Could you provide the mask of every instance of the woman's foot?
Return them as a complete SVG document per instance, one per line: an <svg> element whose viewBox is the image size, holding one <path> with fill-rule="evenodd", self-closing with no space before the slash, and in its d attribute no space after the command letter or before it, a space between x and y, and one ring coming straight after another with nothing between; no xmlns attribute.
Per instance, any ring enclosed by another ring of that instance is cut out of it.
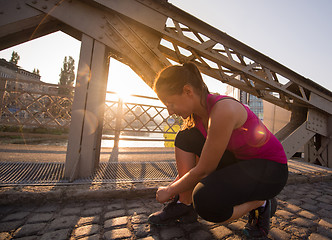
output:
<svg viewBox="0 0 332 240"><path fill-rule="evenodd" d="M265 207L260 207L249 212L249 217L248 222L243 231L244 234L248 237L252 237L256 238L261 237L265 237L267 236L270 229L270 218L275 214L277 207L277 202L275 198L269 200L268 201L267 199Z"/></svg>
<svg viewBox="0 0 332 240"><path fill-rule="evenodd" d="M150 215L148 219L149 223L156 225L165 225L176 222L189 223L191 223L197 221L197 214L193 208L192 204L190 205L186 205L182 203L177 203L178 199L179 198L175 198L172 202L168 203L162 210L154 213Z"/></svg>

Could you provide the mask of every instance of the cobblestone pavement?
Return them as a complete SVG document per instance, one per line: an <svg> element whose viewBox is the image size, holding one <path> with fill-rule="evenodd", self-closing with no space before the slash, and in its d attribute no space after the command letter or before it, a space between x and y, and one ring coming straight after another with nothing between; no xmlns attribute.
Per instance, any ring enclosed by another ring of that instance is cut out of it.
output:
<svg viewBox="0 0 332 240"><path fill-rule="evenodd" d="M44 240L79 239L83 240L112 239L141 239L148 240L157 239L161 240L178 239L204 240L209 239L245 239L241 231L246 223L246 216L229 224L215 224L199 219L197 223L189 224L176 224L165 227L157 227L147 224L147 217L151 213L163 207L151 197L131 199L118 199L79 201L49 202L50 203L10 205L0 207L0 239L16 239L27 240L40 239ZM268 239L303 239L316 240L332 239L332 181L287 185L278 197L278 208L276 214L272 219L271 230Z"/></svg>

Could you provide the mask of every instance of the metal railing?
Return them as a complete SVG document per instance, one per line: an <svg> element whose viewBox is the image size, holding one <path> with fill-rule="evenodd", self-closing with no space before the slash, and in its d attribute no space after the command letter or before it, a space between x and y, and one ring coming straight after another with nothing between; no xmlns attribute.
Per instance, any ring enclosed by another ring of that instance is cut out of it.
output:
<svg viewBox="0 0 332 240"><path fill-rule="evenodd" d="M0 78L0 126L1 130L0 135L16 135L43 138L67 138L71 119L71 108L73 100L74 91L73 87L62 87L58 85L44 83L39 81L29 81L5 78ZM181 120L168 115L167 110L157 98L137 95L132 95L125 101L114 92L107 91L103 127L103 139L114 140L114 146L117 147L120 140L143 141L172 141L181 124Z"/></svg>

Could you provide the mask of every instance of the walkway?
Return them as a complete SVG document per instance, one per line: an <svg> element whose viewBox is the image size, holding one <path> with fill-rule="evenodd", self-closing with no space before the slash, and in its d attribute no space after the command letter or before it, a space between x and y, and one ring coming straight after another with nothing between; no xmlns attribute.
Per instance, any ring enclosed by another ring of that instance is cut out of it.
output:
<svg viewBox="0 0 332 240"><path fill-rule="evenodd" d="M86 240L103 239L141 239L148 240L157 239L161 240L176 239L204 240L211 239L244 239L241 230L246 222L246 216L232 223L223 225L211 223L199 218L198 223L188 224L176 224L165 227L157 227L147 224L147 217L151 213L159 209L163 206L155 201L154 196L157 186L167 184L167 182L143 182L127 183L112 183L102 184L94 183L40 186L9 185L0 187L0 239L19 239L24 240L43 239L82 239ZM278 210L273 218L269 239L305 239L316 240L332 239L332 170L292 160L290 160L290 177L287 185L278 197Z"/></svg>

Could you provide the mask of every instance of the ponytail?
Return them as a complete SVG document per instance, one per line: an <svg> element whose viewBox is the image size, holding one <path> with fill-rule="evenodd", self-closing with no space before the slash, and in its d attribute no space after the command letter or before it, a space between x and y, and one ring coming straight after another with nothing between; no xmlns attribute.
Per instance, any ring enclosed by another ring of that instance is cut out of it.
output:
<svg viewBox="0 0 332 240"><path fill-rule="evenodd" d="M201 98L201 102L202 106L205 106L206 97L209 92L207 87L202 78L202 76L197 66L192 62L187 62L181 65L176 65L167 67L160 72L156 79L154 86L155 91L159 97L164 96L168 96L182 94L183 89L184 85L188 84L192 86L194 90ZM190 128L195 126L195 117L192 115L185 120L184 128Z"/></svg>

